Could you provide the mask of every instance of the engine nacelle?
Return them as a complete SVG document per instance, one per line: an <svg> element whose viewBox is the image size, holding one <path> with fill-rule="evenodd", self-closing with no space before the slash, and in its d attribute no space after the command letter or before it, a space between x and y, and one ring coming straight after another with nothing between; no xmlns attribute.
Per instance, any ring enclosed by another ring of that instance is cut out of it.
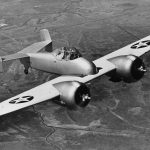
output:
<svg viewBox="0 0 150 150"><path fill-rule="evenodd" d="M60 98L61 102L70 107L71 108L73 108L77 106L83 107L87 106L90 101L91 97L90 96L90 91L88 87L84 84L76 81L64 81L66 82L62 82L54 84L54 86L60 93Z"/></svg>
<svg viewBox="0 0 150 150"><path fill-rule="evenodd" d="M125 56L120 56L113 58L112 58L108 60L116 66L116 69L113 73L112 71L111 77L113 78L117 78L125 81L126 82L134 82L142 78L146 70L145 71L145 66L143 62L139 57L132 55L123 55Z"/></svg>

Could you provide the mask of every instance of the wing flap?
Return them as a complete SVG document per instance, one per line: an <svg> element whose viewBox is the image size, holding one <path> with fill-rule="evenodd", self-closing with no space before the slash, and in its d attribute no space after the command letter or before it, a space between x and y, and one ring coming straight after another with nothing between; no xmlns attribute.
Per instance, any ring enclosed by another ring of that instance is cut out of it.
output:
<svg viewBox="0 0 150 150"><path fill-rule="evenodd" d="M4 115L5 114L9 114L7 113L13 112L20 109L36 104L47 100L52 99L60 95L58 91L49 81L41 85L29 90L22 93L9 99L4 101L0 103L0 116Z"/></svg>

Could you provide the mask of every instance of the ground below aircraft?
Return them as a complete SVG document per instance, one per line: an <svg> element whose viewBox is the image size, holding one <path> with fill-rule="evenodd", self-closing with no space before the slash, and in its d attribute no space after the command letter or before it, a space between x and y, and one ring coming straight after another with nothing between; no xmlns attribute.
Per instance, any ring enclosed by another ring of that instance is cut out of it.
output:
<svg viewBox="0 0 150 150"><path fill-rule="evenodd" d="M79 50L73 47L65 47L53 50L51 38L48 29L43 29L40 31L41 39L42 41L33 44L20 51L17 53L5 56L1 56L0 61L0 72L3 72L3 64L7 61L12 60L19 59L24 66L25 70L24 69L25 74L28 74L28 70L30 67L36 69L51 73L59 74L60 76L54 79L36 87L4 101L0 103L0 116L10 113L29 106L48 100L50 100L54 98L58 99L60 103L64 104L71 108L79 107L83 107L87 106L91 99L90 89L87 87L86 83L100 76L105 74L110 77L110 80L115 81L120 81L122 80L129 83L137 81L141 79L146 71L145 66L140 56L149 51L150 49L150 36L144 38L125 47L104 56L93 61L93 62L86 59L80 54ZM40 52L44 48L46 52Z"/></svg>

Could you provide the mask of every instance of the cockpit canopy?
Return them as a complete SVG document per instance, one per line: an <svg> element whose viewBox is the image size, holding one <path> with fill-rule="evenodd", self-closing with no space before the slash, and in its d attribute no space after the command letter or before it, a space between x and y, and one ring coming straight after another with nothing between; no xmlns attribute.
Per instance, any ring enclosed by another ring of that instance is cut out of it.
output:
<svg viewBox="0 0 150 150"><path fill-rule="evenodd" d="M73 47L64 47L57 49L52 52L52 54L56 57L61 60L73 60L77 58L82 57L82 56L77 48Z"/></svg>

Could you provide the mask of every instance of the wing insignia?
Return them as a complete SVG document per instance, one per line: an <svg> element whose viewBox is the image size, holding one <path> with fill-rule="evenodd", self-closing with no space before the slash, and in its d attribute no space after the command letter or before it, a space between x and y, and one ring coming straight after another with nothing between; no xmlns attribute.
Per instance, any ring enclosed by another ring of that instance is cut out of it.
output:
<svg viewBox="0 0 150 150"><path fill-rule="evenodd" d="M146 41L141 41L137 43L136 43L130 47L133 49L137 49L144 48L150 46L150 40L144 40Z"/></svg>
<svg viewBox="0 0 150 150"><path fill-rule="evenodd" d="M25 103L30 101L34 99L34 97L32 96L21 96L23 97L19 97L14 99L8 102L11 104L16 104Z"/></svg>

